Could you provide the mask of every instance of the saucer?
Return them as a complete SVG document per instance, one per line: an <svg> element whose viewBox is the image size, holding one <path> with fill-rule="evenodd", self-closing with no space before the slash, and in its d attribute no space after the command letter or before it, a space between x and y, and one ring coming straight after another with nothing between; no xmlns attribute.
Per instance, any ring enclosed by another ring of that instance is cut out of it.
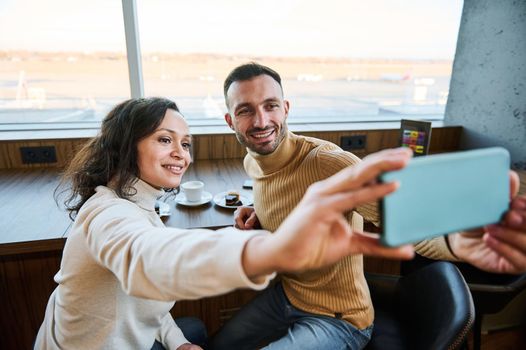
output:
<svg viewBox="0 0 526 350"><path fill-rule="evenodd" d="M208 192L205 191L204 190L200 201L188 201L185 196L184 193L179 193L175 198L175 202L180 205L193 207L191 206L199 206L207 203L211 201L212 199L212 194Z"/></svg>
<svg viewBox="0 0 526 350"><path fill-rule="evenodd" d="M225 195L229 192L223 192L216 194L213 199L215 204L221 207L234 209L243 206L248 206L252 204L253 203L253 199L251 197L240 194L239 198L242 204L240 205L233 206L229 205L226 205L225 200Z"/></svg>

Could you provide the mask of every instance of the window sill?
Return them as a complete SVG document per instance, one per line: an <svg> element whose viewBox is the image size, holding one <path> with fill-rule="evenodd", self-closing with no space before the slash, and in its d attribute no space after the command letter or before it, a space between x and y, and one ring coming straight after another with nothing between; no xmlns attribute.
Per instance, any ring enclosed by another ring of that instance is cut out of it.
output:
<svg viewBox="0 0 526 350"><path fill-rule="evenodd" d="M98 126L96 127L51 129L31 130L0 130L0 141L6 141L64 139L75 139L90 138L96 136L99 130ZM398 129L400 126L400 121L372 121L368 122L340 122L318 123L295 123L289 124L289 129L294 132L319 132L342 131L373 130L379 130ZM214 125L206 126L190 126L190 130L193 135L212 135L231 134L232 130L225 125L221 126ZM447 126L443 120L432 121L432 127L440 128Z"/></svg>

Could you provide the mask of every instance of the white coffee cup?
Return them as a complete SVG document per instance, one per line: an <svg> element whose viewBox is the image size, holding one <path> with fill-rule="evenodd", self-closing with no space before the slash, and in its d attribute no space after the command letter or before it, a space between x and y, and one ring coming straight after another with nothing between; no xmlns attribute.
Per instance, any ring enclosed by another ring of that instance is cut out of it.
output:
<svg viewBox="0 0 526 350"><path fill-rule="evenodd" d="M203 192L204 187L204 183L200 181L189 181L182 184L181 187L184 193L187 200L187 201L192 202L197 202L201 200Z"/></svg>

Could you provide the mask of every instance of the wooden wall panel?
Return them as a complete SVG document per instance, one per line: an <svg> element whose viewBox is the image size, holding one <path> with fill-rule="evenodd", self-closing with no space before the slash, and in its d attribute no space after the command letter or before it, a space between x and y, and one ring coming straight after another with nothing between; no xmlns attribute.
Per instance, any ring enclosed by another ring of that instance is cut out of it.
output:
<svg viewBox="0 0 526 350"><path fill-rule="evenodd" d="M58 140L22 141L0 141L0 169L11 169L49 167L63 168L79 148L85 143L87 139L62 139ZM246 153L245 148L239 144L234 134L220 134L216 135L194 135L193 155L195 160L206 159L223 159L242 158ZM312 132L298 133L308 136L316 137L330 141L336 144L340 144L340 137L350 135L367 135L366 149L353 152L358 156L362 157L370 153L383 149L398 146L399 129L391 129L389 130L330 131L324 132ZM462 127L433 128L430 149L430 153L458 150ZM36 164L30 165L22 164L19 148L26 146L49 146L55 144L57 155L57 162L52 164Z"/></svg>
<svg viewBox="0 0 526 350"><path fill-rule="evenodd" d="M368 154L387 148L397 147L399 144L399 129L391 129L389 130L344 131L328 132L317 132L301 133L304 135L324 139L339 145L342 136L363 135L367 135L366 146L363 150L352 151L358 156L362 157ZM446 127L442 128L433 128L430 146L430 153L437 153L458 150L462 128L460 127Z"/></svg>
<svg viewBox="0 0 526 350"><path fill-rule="evenodd" d="M39 328L43 320L46 305L50 295L56 286L53 277L59 269L62 250L48 252L28 254L21 256L0 256L0 349L31 349Z"/></svg>
<svg viewBox="0 0 526 350"><path fill-rule="evenodd" d="M58 140L48 140L26 141L0 141L0 169L41 168L56 168L54 167L62 168L66 165L79 148L86 142L86 139L62 139ZM43 164L23 164L21 158L20 147L36 147L39 146L55 146L57 159L57 163Z"/></svg>

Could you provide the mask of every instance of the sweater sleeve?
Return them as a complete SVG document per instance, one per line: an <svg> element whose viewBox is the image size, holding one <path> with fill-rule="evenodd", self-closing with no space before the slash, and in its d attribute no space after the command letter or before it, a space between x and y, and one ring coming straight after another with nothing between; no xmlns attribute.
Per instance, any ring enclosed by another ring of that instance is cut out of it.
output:
<svg viewBox="0 0 526 350"><path fill-rule="evenodd" d="M360 158L349 152L344 151L340 149L333 149L329 150L325 149L320 149L317 154L317 162L319 171L323 179L327 178L335 174L345 168L357 164L361 161ZM377 202L371 202L358 206L356 210L364 219L365 221L370 222L379 227L379 214Z"/></svg>
<svg viewBox="0 0 526 350"><path fill-rule="evenodd" d="M161 342L166 349L176 349L182 345L186 343L190 343L185 337L180 329L176 324L170 313L167 313L163 318L161 322L161 327L156 338L160 342Z"/></svg>
<svg viewBox="0 0 526 350"><path fill-rule="evenodd" d="M422 241L415 244L415 251L419 254L423 256L431 259L438 260L459 261L459 259L453 255L446 241L446 236L441 236L431 239Z"/></svg>
<svg viewBox="0 0 526 350"><path fill-rule="evenodd" d="M120 282L123 290L129 295L156 300L170 301L184 299L193 299L225 293L236 288L244 287L259 290L265 287L273 276L273 273L254 284L246 275L241 264L242 253L246 242L255 235L269 234L265 231L242 231L230 228L215 231L200 229L187 230L153 226L146 215L134 204L121 199L112 199L84 209L81 217L76 218L81 220L88 248L96 261L110 270Z"/></svg>

